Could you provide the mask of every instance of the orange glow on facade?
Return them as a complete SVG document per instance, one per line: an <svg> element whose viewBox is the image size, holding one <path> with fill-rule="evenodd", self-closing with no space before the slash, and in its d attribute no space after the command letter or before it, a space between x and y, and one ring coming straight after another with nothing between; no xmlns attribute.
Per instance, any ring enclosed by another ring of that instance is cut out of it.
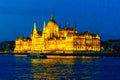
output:
<svg viewBox="0 0 120 80"><path fill-rule="evenodd" d="M100 36L97 34L93 34L89 32L85 32L81 34L77 32L76 27L72 28L65 26L64 28L60 29L56 22L53 18L53 16L50 21L49 21L47 25L44 21L43 31L38 31L37 28L36 23L34 23L34 27L32 32L31 34L31 38L18 38L16 39L14 52L17 53L27 52L30 53L32 52L37 53L41 52L44 53L52 52L56 52L60 53L66 51L66 53L71 53L71 51L100 51Z"/></svg>

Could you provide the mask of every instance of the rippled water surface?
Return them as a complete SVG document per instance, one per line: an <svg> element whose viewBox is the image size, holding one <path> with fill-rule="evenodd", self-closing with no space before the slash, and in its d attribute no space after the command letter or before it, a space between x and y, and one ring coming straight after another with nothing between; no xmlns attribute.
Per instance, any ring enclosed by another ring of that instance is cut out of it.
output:
<svg viewBox="0 0 120 80"><path fill-rule="evenodd" d="M0 55L0 80L41 80L39 79L46 80L81 80L120 80L120 58L118 57L86 57L88 58L83 57L74 59L33 59L26 57L18 57L11 55Z"/></svg>

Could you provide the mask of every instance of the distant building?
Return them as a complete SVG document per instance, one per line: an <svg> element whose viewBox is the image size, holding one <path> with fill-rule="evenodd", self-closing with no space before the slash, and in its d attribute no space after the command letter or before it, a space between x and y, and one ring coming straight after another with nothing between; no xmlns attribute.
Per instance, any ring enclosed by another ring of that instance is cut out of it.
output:
<svg viewBox="0 0 120 80"><path fill-rule="evenodd" d="M101 41L100 47L101 45L101 51L108 51L109 47L108 46L108 41Z"/></svg>
<svg viewBox="0 0 120 80"><path fill-rule="evenodd" d="M109 48L113 51L120 51L120 40L109 40L108 43Z"/></svg>
<svg viewBox="0 0 120 80"><path fill-rule="evenodd" d="M38 31L36 25L36 23L34 23L34 27L33 30L31 34L31 38L17 38L15 42L15 47L14 52L40 52L59 51L69 51L73 50L82 51L100 51L100 38L99 34L94 34L89 32L79 33L77 32L76 27L76 26L73 28L68 27L70 26L64 26L64 28L60 29L58 25L52 16L50 20L47 25L45 21L43 27L43 31Z"/></svg>
<svg viewBox="0 0 120 80"><path fill-rule="evenodd" d="M15 41L3 41L5 42L1 42L0 45L0 51L3 52L5 51L8 52L14 51L15 45Z"/></svg>

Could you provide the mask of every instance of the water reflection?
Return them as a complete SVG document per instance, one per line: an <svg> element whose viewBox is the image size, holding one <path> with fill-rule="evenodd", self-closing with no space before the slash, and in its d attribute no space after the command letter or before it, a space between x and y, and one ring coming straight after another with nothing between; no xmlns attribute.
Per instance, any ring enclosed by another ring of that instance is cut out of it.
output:
<svg viewBox="0 0 120 80"><path fill-rule="evenodd" d="M84 57L73 59L38 59L33 59L25 57L15 57L11 55L0 55L0 80L42 80L40 79L45 80L112 80L120 80L119 74L120 72L120 58L112 57L105 57L101 58L91 57Z"/></svg>
<svg viewBox="0 0 120 80"><path fill-rule="evenodd" d="M62 78L66 79L70 77L69 74L70 76L73 72L72 67L74 63L74 60L72 59L45 59L41 60L37 59L31 59L32 63L32 71L34 75L33 76L34 79L62 79Z"/></svg>
<svg viewBox="0 0 120 80"><path fill-rule="evenodd" d="M25 57L15 57L15 61L14 65L15 69L14 68L14 72L13 76L14 74L14 79L17 80L31 80L32 78L31 66L31 62L29 58Z"/></svg>
<svg viewBox="0 0 120 80"><path fill-rule="evenodd" d="M81 72L77 74L81 74L79 78L83 80L91 80L99 78L97 77L100 73L99 68L99 57L89 57L85 58L82 58L80 66L81 64L81 67L79 68Z"/></svg>
<svg viewBox="0 0 120 80"><path fill-rule="evenodd" d="M99 66L98 63L98 59L96 58L91 57L93 58L88 57L90 58L86 57L88 58L83 57L85 58L73 59L45 59L41 60L37 59L31 59L32 71L34 80L35 79L51 79L49 80L53 79L51 80L56 79L78 79L89 80L87 79L92 80L94 78L96 78L99 74L99 70L96 68L94 68Z"/></svg>

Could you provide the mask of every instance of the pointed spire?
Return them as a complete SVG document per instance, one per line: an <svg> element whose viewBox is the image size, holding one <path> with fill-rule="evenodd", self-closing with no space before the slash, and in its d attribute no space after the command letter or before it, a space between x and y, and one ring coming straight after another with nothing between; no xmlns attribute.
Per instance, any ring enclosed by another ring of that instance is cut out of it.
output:
<svg viewBox="0 0 120 80"><path fill-rule="evenodd" d="M70 24L68 22L68 28L70 28Z"/></svg>
<svg viewBox="0 0 120 80"><path fill-rule="evenodd" d="M46 23L44 20L43 31L44 32L45 31Z"/></svg>
<svg viewBox="0 0 120 80"><path fill-rule="evenodd" d="M98 31L96 34L100 35L99 34Z"/></svg>
<svg viewBox="0 0 120 80"><path fill-rule="evenodd" d="M36 29L36 23L34 21L34 29Z"/></svg>
<svg viewBox="0 0 120 80"><path fill-rule="evenodd" d="M33 33L37 33L37 27L35 22L34 24Z"/></svg>
<svg viewBox="0 0 120 80"><path fill-rule="evenodd" d="M54 17L52 13L51 18L51 20L54 20Z"/></svg>
<svg viewBox="0 0 120 80"><path fill-rule="evenodd" d="M44 21L43 29L43 33L47 32L46 31L46 22Z"/></svg>
<svg viewBox="0 0 120 80"><path fill-rule="evenodd" d="M44 28L46 26L46 22L44 20Z"/></svg>
<svg viewBox="0 0 120 80"><path fill-rule="evenodd" d="M65 23L64 28L66 31L67 26Z"/></svg>
<svg viewBox="0 0 120 80"><path fill-rule="evenodd" d="M75 29L76 27L76 23L74 27Z"/></svg>
<svg viewBox="0 0 120 80"><path fill-rule="evenodd" d="M76 30L76 25L75 23L74 30Z"/></svg>

